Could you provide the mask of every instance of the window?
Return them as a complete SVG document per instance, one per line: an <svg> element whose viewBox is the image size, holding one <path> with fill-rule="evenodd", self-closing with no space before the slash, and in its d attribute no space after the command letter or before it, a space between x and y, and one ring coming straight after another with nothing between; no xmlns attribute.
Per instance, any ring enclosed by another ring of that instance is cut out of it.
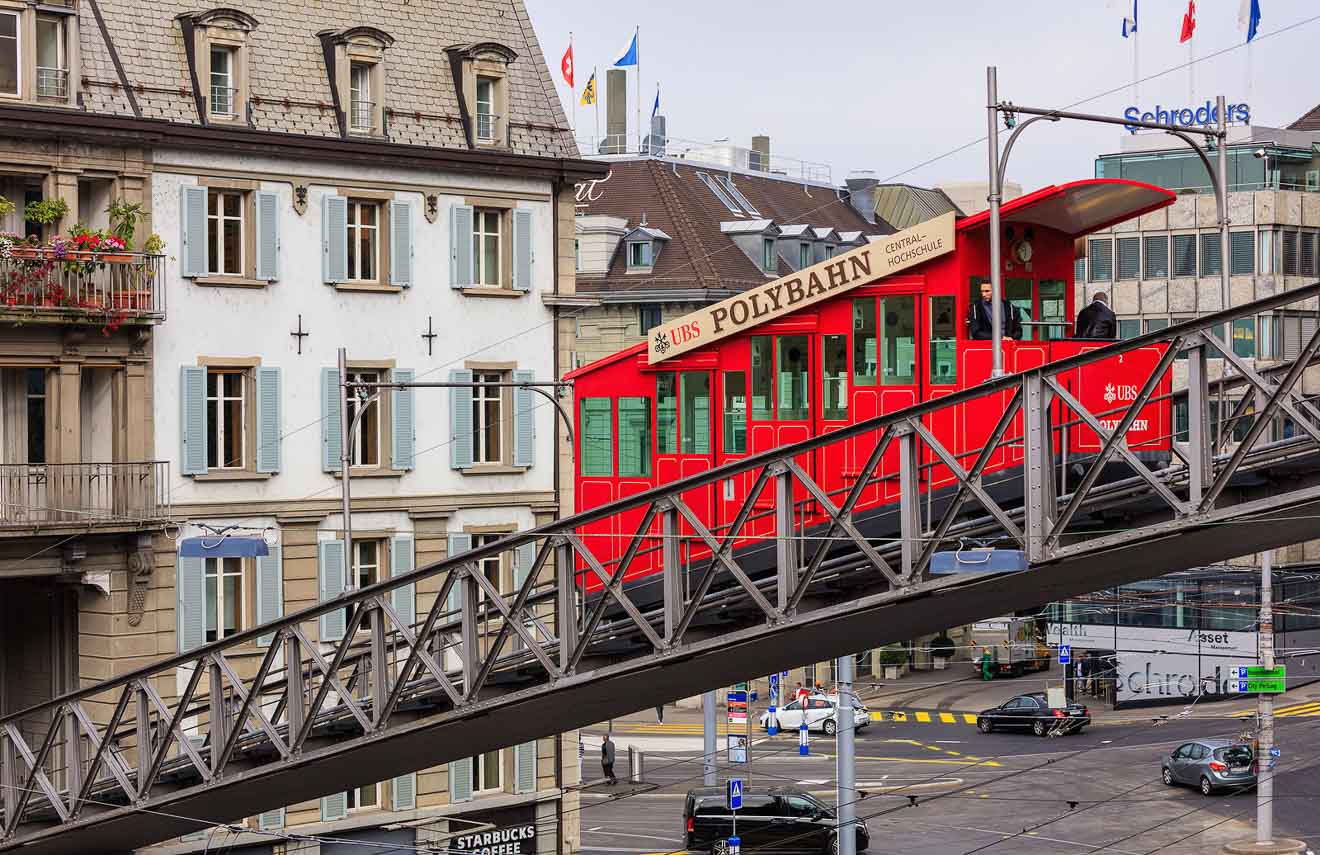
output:
<svg viewBox="0 0 1320 855"><path fill-rule="evenodd" d="M1145 332L1149 333L1165 329L1170 325L1169 319L1165 318L1150 318L1145 321Z"/></svg>
<svg viewBox="0 0 1320 855"><path fill-rule="evenodd" d="M346 803L348 811L375 809L381 806L380 784L376 783L348 790L346 794Z"/></svg>
<svg viewBox="0 0 1320 855"><path fill-rule="evenodd" d="M479 76L476 83L476 113L477 139L486 142L493 142L496 137L496 128L499 117L495 113L495 99L497 82L495 78Z"/></svg>
<svg viewBox="0 0 1320 855"><path fill-rule="evenodd" d="M798 264L798 269L802 269L811 266L813 262L813 254L811 244L804 242L799 243Z"/></svg>
<svg viewBox="0 0 1320 855"><path fill-rule="evenodd" d="M1300 265L1299 269L1300 275L1311 276L1316 274L1316 244L1317 234L1312 232L1302 232L1300 236Z"/></svg>
<svg viewBox="0 0 1320 855"><path fill-rule="evenodd" d="M1254 358L1256 354L1256 323L1254 317L1234 320L1232 326L1232 344L1234 354L1244 358Z"/></svg>
<svg viewBox="0 0 1320 855"><path fill-rule="evenodd" d="M730 371L723 374L723 416L724 420L723 431L723 451L727 454L743 454L747 452L746 439L747 405L746 392L746 373L741 371Z"/></svg>
<svg viewBox="0 0 1320 855"><path fill-rule="evenodd" d="M870 386L876 385L877 363L876 328L876 304L873 296L853 300L852 308L853 344L853 385Z"/></svg>
<svg viewBox="0 0 1320 855"><path fill-rule="evenodd" d="M496 749L471 758L471 789L474 794L502 790L502 750Z"/></svg>
<svg viewBox="0 0 1320 855"><path fill-rule="evenodd" d="M768 274L773 274L777 272L778 268L778 260L776 250L776 241L772 238L762 238L762 245L763 252L762 257L762 270Z"/></svg>
<svg viewBox="0 0 1320 855"><path fill-rule="evenodd" d="M696 172L695 175L716 197L730 212L741 215L743 213L730 195L713 181L710 175L704 172Z"/></svg>
<svg viewBox="0 0 1320 855"><path fill-rule="evenodd" d="M1090 281L1094 282L1105 281L1110 281L1113 277L1112 257L1113 247L1112 241L1105 239L1090 239L1088 243L1088 255L1090 270Z"/></svg>
<svg viewBox="0 0 1320 855"><path fill-rule="evenodd" d="M836 253L837 249L834 244L826 244L824 248L826 258L832 258Z"/></svg>
<svg viewBox="0 0 1320 855"><path fill-rule="evenodd" d="M809 365L808 338L804 336L779 336L776 340L778 355L778 399L779 419L787 421L803 421L809 418Z"/></svg>
<svg viewBox="0 0 1320 855"><path fill-rule="evenodd" d="M629 269L650 269L652 265L652 244L646 241L628 243L628 250L627 265Z"/></svg>
<svg viewBox="0 0 1320 855"><path fill-rule="evenodd" d="M385 576L381 571L381 557L384 551L380 540L360 539L354 542L353 581L357 589L368 587L382 580Z"/></svg>
<svg viewBox="0 0 1320 855"><path fill-rule="evenodd" d="M766 336L755 336L751 338L752 402L751 417L755 420L768 420L774 418L773 379L773 338Z"/></svg>
<svg viewBox="0 0 1320 855"><path fill-rule="evenodd" d="M930 343L930 383L935 384L952 384L956 382L956 311L955 298L951 296L930 297L931 336Z"/></svg>
<svg viewBox="0 0 1320 855"><path fill-rule="evenodd" d="M1119 339L1129 339L1134 338L1142 334L1142 322L1138 319L1121 319L1118 323Z"/></svg>
<svg viewBox="0 0 1320 855"><path fill-rule="evenodd" d="M475 385L472 391L473 463L502 463L502 387L496 384L503 382L503 375L498 372L474 372L473 378Z"/></svg>
<svg viewBox="0 0 1320 855"><path fill-rule="evenodd" d="M1037 283L1037 295L1041 326L1036 327L1037 332L1027 337L1037 340L1057 340L1065 338L1066 332L1072 325L1066 315L1066 297L1067 285L1064 280L1040 279Z"/></svg>
<svg viewBox="0 0 1320 855"><path fill-rule="evenodd" d="M379 240L381 204L377 202L354 200L350 199L347 204L347 279L355 281L376 281L379 274Z"/></svg>
<svg viewBox="0 0 1320 855"><path fill-rule="evenodd" d="M42 464L47 462L46 451L46 420L47 370L40 368L27 368L25 372L26 430L27 464Z"/></svg>
<svg viewBox="0 0 1320 855"><path fill-rule="evenodd" d="M882 360L882 385L911 385L915 382L915 353L916 327L913 295L882 298L880 314L883 319L881 344Z"/></svg>
<svg viewBox="0 0 1320 855"><path fill-rule="evenodd" d="M244 196L242 192L210 189L207 195L207 229L209 273L219 275L242 275L244 271Z"/></svg>
<svg viewBox="0 0 1320 855"><path fill-rule="evenodd" d="M206 641L210 642L219 640L244 630L244 582L243 559L234 557L206 558L204 568L205 579Z"/></svg>
<svg viewBox="0 0 1320 855"><path fill-rule="evenodd" d="M36 75L35 80L36 96L40 99L63 101L68 99L69 68L67 55L66 20L64 16L38 15L36 22Z"/></svg>
<svg viewBox="0 0 1320 855"><path fill-rule="evenodd" d="M748 214L755 216L760 216L760 212L745 196L728 176L717 176L716 181L722 186L729 196L733 198Z"/></svg>
<svg viewBox="0 0 1320 855"><path fill-rule="evenodd" d="M235 103L238 90L236 86L235 63L237 51L234 47L211 47L210 56L210 115L229 119L234 116Z"/></svg>
<svg viewBox="0 0 1320 855"><path fill-rule="evenodd" d="M657 453L674 454L678 453L678 432L677 375L672 372L665 372L657 375Z"/></svg>
<svg viewBox="0 0 1320 855"><path fill-rule="evenodd" d="M19 11L0 11L0 94L17 96L19 92L19 66L21 57L19 35Z"/></svg>
<svg viewBox="0 0 1320 855"><path fill-rule="evenodd" d="M1215 233L1204 233L1200 235L1200 249L1201 261L1199 275L1205 277L1220 274L1222 257L1219 235L1216 231Z"/></svg>
<svg viewBox="0 0 1320 855"><path fill-rule="evenodd" d="M1140 274L1140 237L1123 237L1117 239L1118 265L1118 273L1117 278L1121 280L1138 278Z"/></svg>
<svg viewBox="0 0 1320 855"><path fill-rule="evenodd" d="M1230 233L1230 275L1249 275L1255 273L1255 232L1248 231ZM1218 235L1214 236L1218 241Z"/></svg>
<svg viewBox="0 0 1320 855"><path fill-rule="evenodd" d="M375 104L372 97L371 81L373 66L366 63L353 62L350 67L350 128L355 131L369 132L375 129Z"/></svg>
<svg viewBox="0 0 1320 855"><path fill-rule="evenodd" d="M1191 234L1172 235L1173 261L1173 277L1192 277L1196 276L1197 267L1196 236Z"/></svg>
<svg viewBox="0 0 1320 855"><path fill-rule="evenodd" d="M584 476L611 477L613 473L612 426L611 399L602 397L581 399L579 415L579 436L581 471Z"/></svg>
<svg viewBox="0 0 1320 855"><path fill-rule="evenodd" d="M207 469L243 469L245 465L246 414L245 373L240 369L207 369Z"/></svg>
<svg viewBox="0 0 1320 855"><path fill-rule="evenodd" d="M651 400L647 397L624 397L619 399L619 447L618 476L623 477L649 477L651 473Z"/></svg>
<svg viewBox="0 0 1320 855"><path fill-rule="evenodd" d="M375 467L380 466L380 451L382 427L380 398L366 402L358 428L352 435L350 446L351 451L350 466ZM381 373L377 371L357 371L349 370L348 375L349 382L377 383L382 381ZM349 389L346 402L348 423L351 425L362 403L354 390Z"/></svg>
<svg viewBox="0 0 1320 855"><path fill-rule="evenodd" d="M473 247L474 285L489 287L501 287L502 263L501 236L502 217L500 211L489 209L476 209L474 213L473 236Z"/></svg>
<svg viewBox="0 0 1320 855"><path fill-rule="evenodd" d="M847 337L843 335L828 335L822 337L822 412L824 420L843 420L847 418L848 389L847 385L848 367L848 350Z"/></svg>
<svg viewBox="0 0 1320 855"><path fill-rule="evenodd" d="M504 593L503 564L502 555L498 553L481 559L478 568L481 574L496 592ZM504 537L505 533L487 533L474 535L472 539L474 549L492 544ZM483 600L487 599L483 591L478 597ZM478 789L474 782L474 790Z"/></svg>
<svg viewBox="0 0 1320 855"><path fill-rule="evenodd" d="M1085 281L1085 277L1086 263L1084 258L1076 258L1074 261L1074 282L1079 283Z"/></svg>
<svg viewBox="0 0 1320 855"><path fill-rule="evenodd" d="M1158 279L1167 278L1169 273L1169 237L1165 235L1144 236L1145 263L1144 270L1144 278L1151 279Z"/></svg>
<svg viewBox="0 0 1320 855"><path fill-rule="evenodd" d="M705 455L711 453L711 417L710 374L703 371L680 372L680 395L682 406L680 422L680 445L682 454Z"/></svg>
<svg viewBox="0 0 1320 855"><path fill-rule="evenodd" d="M662 311L660 305L650 304L644 304L638 307L639 325L639 334L644 337L648 335L650 329L660 325L662 322Z"/></svg>
<svg viewBox="0 0 1320 855"><path fill-rule="evenodd" d="M1286 275L1297 275L1299 271L1298 231L1283 231L1282 236L1282 272Z"/></svg>

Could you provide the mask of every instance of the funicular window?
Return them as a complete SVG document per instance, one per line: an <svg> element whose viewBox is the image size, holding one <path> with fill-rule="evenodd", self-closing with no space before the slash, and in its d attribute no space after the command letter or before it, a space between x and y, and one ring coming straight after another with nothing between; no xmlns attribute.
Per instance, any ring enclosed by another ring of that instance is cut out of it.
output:
<svg viewBox="0 0 1320 855"><path fill-rule="evenodd" d="M853 300L853 381L856 386L872 386L876 384L876 312L875 297L866 297Z"/></svg>
<svg viewBox="0 0 1320 855"><path fill-rule="evenodd" d="M881 349L882 385L912 385L915 381L915 352L916 330L914 304L915 298L909 295L883 298L881 302L881 314L883 318Z"/></svg>
<svg viewBox="0 0 1320 855"><path fill-rule="evenodd" d="M580 420L580 447L581 471L584 476L611 477L613 473L612 459L613 455L612 402L610 398L584 398L581 403Z"/></svg>
<svg viewBox="0 0 1320 855"><path fill-rule="evenodd" d="M711 416L710 375L706 372L682 372L680 376L680 389L682 401L682 413L680 425L681 435L681 453L701 455L710 454Z"/></svg>
<svg viewBox="0 0 1320 855"><path fill-rule="evenodd" d="M1003 290L1004 296L1008 303L1019 311L1019 319L1023 326L1023 340L1035 340L1041 337L1036 331L1040 328L1035 326L1036 316L1033 301L1033 280L1026 278L1005 278L1003 282Z"/></svg>
<svg viewBox="0 0 1320 855"><path fill-rule="evenodd" d="M847 374L848 370L847 357L847 337L843 335L829 335L822 338L822 402L823 420L845 420L847 416Z"/></svg>
<svg viewBox="0 0 1320 855"><path fill-rule="evenodd" d="M657 454L678 454L677 377L672 371L657 374Z"/></svg>
<svg viewBox="0 0 1320 855"><path fill-rule="evenodd" d="M1066 291L1067 283L1063 280L1043 279L1038 281L1038 291L1040 314L1040 320L1044 325L1037 328L1039 332L1036 337L1039 340L1059 340L1065 338L1070 324L1066 316Z"/></svg>
<svg viewBox="0 0 1320 855"><path fill-rule="evenodd" d="M778 351L778 387L779 419L787 421L802 421L809 418L808 405L809 362L808 341L807 336L780 336L777 341Z"/></svg>
<svg viewBox="0 0 1320 855"><path fill-rule="evenodd" d="M752 404L752 418L756 420L769 420L774 418L773 381L773 339L766 336L756 336L751 338Z"/></svg>
<svg viewBox="0 0 1320 855"><path fill-rule="evenodd" d="M731 371L723 373L723 393L724 397L723 416L724 420L723 431L723 450L725 454L746 454L746 428L747 418L746 373L741 371Z"/></svg>
<svg viewBox="0 0 1320 855"><path fill-rule="evenodd" d="M956 302L953 296L930 297L931 336L930 343L930 383L935 384L954 384L956 380Z"/></svg>
<svg viewBox="0 0 1320 855"><path fill-rule="evenodd" d="M625 397L619 399L619 450L618 473L620 477L649 477L651 473L651 400L646 397Z"/></svg>

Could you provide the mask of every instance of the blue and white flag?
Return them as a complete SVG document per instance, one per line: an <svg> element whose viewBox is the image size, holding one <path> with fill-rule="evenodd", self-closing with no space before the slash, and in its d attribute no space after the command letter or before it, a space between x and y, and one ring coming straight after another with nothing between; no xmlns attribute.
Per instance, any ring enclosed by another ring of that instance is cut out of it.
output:
<svg viewBox="0 0 1320 855"><path fill-rule="evenodd" d="M659 86L657 83L657 89L652 111L650 116L653 118L657 115L660 104L660 95Z"/></svg>
<svg viewBox="0 0 1320 855"><path fill-rule="evenodd" d="M1131 15L1124 17L1122 25L1122 35L1125 39L1136 34L1138 29L1138 0L1132 0L1132 8Z"/></svg>
<svg viewBox="0 0 1320 855"><path fill-rule="evenodd" d="M638 39L639 33L635 31L634 35L626 48L619 57L613 64L614 67L618 67L637 66L639 59L639 50Z"/></svg>
<svg viewBox="0 0 1320 855"><path fill-rule="evenodd" d="M1259 0L1242 0L1240 7L1239 20L1239 25L1246 33L1248 43L1253 40L1257 33L1261 15Z"/></svg>

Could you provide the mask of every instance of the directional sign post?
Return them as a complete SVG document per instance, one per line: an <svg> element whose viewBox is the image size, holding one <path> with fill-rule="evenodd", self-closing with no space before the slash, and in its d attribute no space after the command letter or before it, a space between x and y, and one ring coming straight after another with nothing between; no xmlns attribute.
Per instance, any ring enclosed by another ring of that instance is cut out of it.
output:
<svg viewBox="0 0 1320 855"><path fill-rule="evenodd" d="M777 734L779 729L776 714L779 701L779 673L769 675L767 726L767 733L772 736Z"/></svg>
<svg viewBox="0 0 1320 855"><path fill-rule="evenodd" d="M1070 645L1060 644L1058 648L1058 661L1060 665L1066 665L1070 663L1071 659L1071 649Z"/></svg>
<svg viewBox="0 0 1320 855"><path fill-rule="evenodd" d="M1232 692L1242 693L1273 694L1286 692L1286 666L1265 667L1261 666L1238 666L1235 670L1235 679L1230 677L1227 688Z"/></svg>

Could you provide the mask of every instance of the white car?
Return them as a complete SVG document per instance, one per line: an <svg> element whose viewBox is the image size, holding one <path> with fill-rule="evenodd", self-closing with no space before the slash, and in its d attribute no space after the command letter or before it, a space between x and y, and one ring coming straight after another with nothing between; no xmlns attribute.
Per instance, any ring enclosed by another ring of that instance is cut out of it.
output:
<svg viewBox="0 0 1320 855"><path fill-rule="evenodd" d="M806 716L808 730L822 732L828 735L834 735L838 728L837 710L840 699L835 695L811 695L803 701L793 701L776 711L777 726L783 730L798 730ZM861 702L854 700L854 729L859 730L867 726L871 721L869 712ZM769 730L769 715L768 711L761 715L760 725L763 730Z"/></svg>

